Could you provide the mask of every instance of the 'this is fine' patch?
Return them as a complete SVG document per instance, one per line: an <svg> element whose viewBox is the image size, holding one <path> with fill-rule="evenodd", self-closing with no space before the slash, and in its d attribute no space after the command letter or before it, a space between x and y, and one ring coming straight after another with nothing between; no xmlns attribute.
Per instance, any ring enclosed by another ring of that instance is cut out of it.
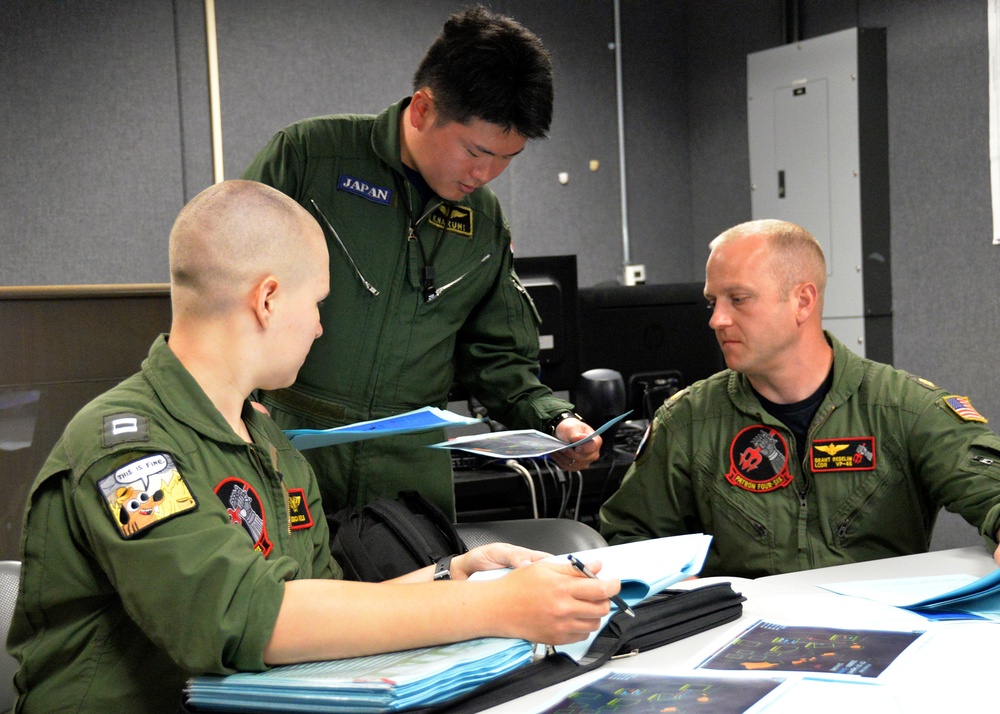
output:
<svg viewBox="0 0 1000 714"><path fill-rule="evenodd" d="M97 487L122 539L130 539L173 517L195 508L198 504L169 454L161 453L144 457L123 466L98 481Z"/></svg>

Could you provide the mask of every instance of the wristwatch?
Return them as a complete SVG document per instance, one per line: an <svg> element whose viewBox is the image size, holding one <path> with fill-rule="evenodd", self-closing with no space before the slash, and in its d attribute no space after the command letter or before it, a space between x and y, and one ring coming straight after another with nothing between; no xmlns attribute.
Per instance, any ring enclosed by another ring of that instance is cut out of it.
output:
<svg viewBox="0 0 1000 714"><path fill-rule="evenodd" d="M579 414L568 411L564 411L552 418L547 425L547 430L549 434L554 436L558 425L563 421L570 418L574 418L584 422L584 419Z"/></svg>
<svg viewBox="0 0 1000 714"><path fill-rule="evenodd" d="M454 556L453 555L449 555L436 562L433 577L433 581L446 580L451 580L451 563Z"/></svg>

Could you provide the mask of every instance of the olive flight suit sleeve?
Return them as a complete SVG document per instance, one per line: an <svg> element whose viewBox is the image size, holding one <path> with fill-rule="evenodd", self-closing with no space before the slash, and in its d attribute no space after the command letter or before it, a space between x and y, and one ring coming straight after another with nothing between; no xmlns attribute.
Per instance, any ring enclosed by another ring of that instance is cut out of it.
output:
<svg viewBox="0 0 1000 714"><path fill-rule="evenodd" d="M683 419L683 411L687 409L682 394L659 408L618 491L600 509L600 531L609 543L613 544L703 531L693 487L692 470L692 431L676 424Z"/></svg>
<svg viewBox="0 0 1000 714"><path fill-rule="evenodd" d="M539 348L538 335L540 320L537 310L514 271L512 254L509 247L509 233L505 230L508 246L505 250L498 278L492 289L468 318L460 331L456 348L456 373L459 382L478 398L487 409L491 417L512 429L530 428L543 430L551 419L561 412L574 409L572 404L554 396L551 390L539 381Z"/></svg>
<svg viewBox="0 0 1000 714"><path fill-rule="evenodd" d="M122 467L151 455L134 451L106 455L86 470L76 485L71 478L63 479L68 516L77 541L98 562L131 619L154 644L168 653L181 668L198 673L225 673L266 669L262 654L272 632L284 593L284 582L296 575L299 566L290 556L267 560L254 550L243 529L233 525L230 515L205 478L189 473L182 453L171 455L193 505L133 537L123 537L122 527L113 520L98 483Z"/></svg>

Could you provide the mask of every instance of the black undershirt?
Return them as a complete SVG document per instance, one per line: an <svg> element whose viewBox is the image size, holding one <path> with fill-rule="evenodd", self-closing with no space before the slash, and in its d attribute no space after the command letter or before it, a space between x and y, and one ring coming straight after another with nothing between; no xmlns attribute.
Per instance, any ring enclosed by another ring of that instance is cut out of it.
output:
<svg viewBox="0 0 1000 714"><path fill-rule="evenodd" d="M832 386L834 374L832 364L830 370L825 380L815 392L804 400L788 404L779 404L766 399L751 385L752 390L766 412L783 423L792 433L795 439L797 456L801 460L805 455L808 429L820 405Z"/></svg>

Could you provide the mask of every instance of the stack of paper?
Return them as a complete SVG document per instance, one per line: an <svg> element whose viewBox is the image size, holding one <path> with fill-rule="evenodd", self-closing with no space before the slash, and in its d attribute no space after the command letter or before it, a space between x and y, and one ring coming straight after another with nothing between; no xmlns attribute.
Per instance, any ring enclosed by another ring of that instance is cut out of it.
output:
<svg viewBox="0 0 1000 714"><path fill-rule="evenodd" d="M276 667L266 672L236 674L224 677L202 676L189 680L186 690L188 704L202 711L240 712L290 711L307 712L388 712L411 707L438 704L458 696L483 683L530 662L534 646L523 640L486 638L454 644L350 659Z"/></svg>
<svg viewBox="0 0 1000 714"><path fill-rule="evenodd" d="M932 620L955 619L980 619L1000 621L1000 569L978 579L971 575L952 575L845 582L828 584L819 586L832 592L875 600L914 612Z"/></svg>
<svg viewBox="0 0 1000 714"><path fill-rule="evenodd" d="M356 423L324 430L306 429L291 429L284 432L294 446L301 450L405 433L413 433L446 427L471 425L483 421L483 419L462 416L453 412L432 407L424 407L419 409L389 417Z"/></svg>

